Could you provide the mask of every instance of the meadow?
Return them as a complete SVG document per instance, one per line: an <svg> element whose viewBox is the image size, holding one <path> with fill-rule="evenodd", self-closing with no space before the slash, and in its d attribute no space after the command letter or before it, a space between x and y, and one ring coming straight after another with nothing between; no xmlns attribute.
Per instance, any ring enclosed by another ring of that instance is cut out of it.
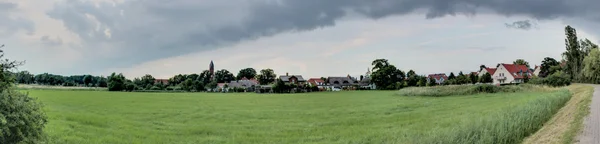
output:
<svg viewBox="0 0 600 144"><path fill-rule="evenodd" d="M472 95L439 97L399 96L396 91L353 91L287 94L223 93L136 93L97 91L32 90L23 90L44 103L49 120L45 130L48 135L48 143L110 143L114 144L123 143L328 143L489 143L518 143L526 136L534 132L569 100L570 94L567 90L547 91L529 91L509 93L484 93Z"/></svg>

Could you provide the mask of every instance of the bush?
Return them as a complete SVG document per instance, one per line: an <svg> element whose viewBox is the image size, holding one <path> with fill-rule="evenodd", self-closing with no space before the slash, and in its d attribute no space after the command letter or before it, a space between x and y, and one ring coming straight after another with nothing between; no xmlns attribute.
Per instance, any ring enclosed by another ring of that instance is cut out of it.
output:
<svg viewBox="0 0 600 144"><path fill-rule="evenodd" d="M545 85L556 87L565 86L567 86L571 84L571 78L566 74L560 71L558 72L556 72L551 75L550 75L545 78L534 78L529 81L530 84Z"/></svg>
<svg viewBox="0 0 600 144"><path fill-rule="evenodd" d="M524 86L512 85L503 86L499 86L484 84L477 85L453 85L445 86L423 87L413 87L401 89L398 93L398 95L407 96L426 96L439 97L443 96L462 95L470 95L480 93L488 93L511 92L517 92L525 90Z"/></svg>
<svg viewBox="0 0 600 144"><path fill-rule="evenodd" d="M4 92L0 93L0 143L4 144L25 143L39 143L44 140L45 136L43 133L44 126L47 122L47 118L42 110L42 105L34 98L32 98L25 94L10 90L3 90Z"/></svg>

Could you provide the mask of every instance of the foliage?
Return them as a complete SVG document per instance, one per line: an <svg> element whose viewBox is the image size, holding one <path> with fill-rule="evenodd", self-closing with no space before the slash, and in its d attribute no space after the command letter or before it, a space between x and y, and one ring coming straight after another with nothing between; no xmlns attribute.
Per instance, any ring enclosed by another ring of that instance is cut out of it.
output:
<svg viewBox="0 0 600 144"><path fill-rule="evenodd" d="M513 64L522 65L524 65L528 68L530 68L530 66L528 62L523 59L518 59L515 61L513 61Z"/></svg>
<svg viewBox="0 0 600 144"><path fill-rule="evenodd" d="M0 143L6 144L23 143L43 143L45 136L43 132L44 127L47 122L47 118L42 108L42 104L37 101L37 99L30 97L26 94L21 93L15 90L13 86L16 81L10 71L23 64L23 62L15 61L11 61L8 59L0 60ZM0 59L4 56L4 52L0 49Z"/></svg>
<svg viewBox="0 0 600 144"><path fill-rule="evenodd" d="M560 68L560 63L553 58L549 57L546 57L542 62L539 74L538 75L539 77L543 77L542 78L552 74L555 72L560 71L560 69L556 69L556 67Z"/></svg>
<svg viewBox="0 0 600 144"><path fill-rule="evenodd" d="M436 86L437 84L435 80L436 79L430 78L428 78L428 81L427 86Z"/></svg>
<svg viewBox="0 0 600 144"><path fill-rule="evenodd" d="M577 79L580 75L580 71L582 67L583 60L585 55L580 46L580 44L578 40L576 30L570 26L566 26L565 29L566 40L565 38L566 51L562 54L565 57L566 61L565 71L569 76L570 78Z"/></svg>
<svg viewBox="0 0 600 144"><path fill-rule="evenodd" d="M398 93L398 95L407 96L420 96L441 97L445 96L464 95L469 95L481 93L488 93L511 92L519 92L529 88L525 86L517 86L513 85L505 86L498 86L486 84L481 84L477 85L452 85L446 86L424 87L418 87L407 88L401 89Z"/></svg>
<svg viewBox="0 0 600 144"><path fill-rule="evenodd" d="M427 78L423 76L421 76L420 75L419 80L417 84L417 86L422 87L427 86Z"/></svg>
<svg viewBox="0 0 600 144"><path fill-rule="evenodd" d="M530 80L529 82L530 84L545 85L556 87L565 86L567 86L571 84L571 78L566 74L560 71L544 78L535 78Z"/></svg>
<svg viewBox="0 0 600 144"><path fill-rule="evenodd" d="M600 50L597 48L593 48L595 49L591 49L589 55L585 57L584 62L584 67L582 71L585 81L591 83L597 84L600 83Z"/></svg>
<svg viewBox="0 0 600 144"><path fill-rule="evenodd" d="M452 71L448 77L448 80L451 80L456 78L455 74L454 74Z"/></svg>
<svg viewBox="0 0 600 144"><path fill-rule="evenodd" d="M108 78L108 90L111 91L122 91L126 89L126 85L125 84L126 80L124 76L121 73L117 74L113 72Z"/></svg>
<svg viewBox="0 0 600 144"><path fill-rule="evenodd" d="M402 83L405 77L404 73L393 65L389 65L385 65L382 67L378 67L372 74L371 78L371 82L375 84L375 86L376 84L378 89L385 89L389 90L402 88L403 87L403 83ZM379 63L374 63L378 61L376 59L373 63L377 64Z"/></svg>
<svg viewBox="0 0 600 144"><path fill-rule="evenodd" d="M246 69L241 69L237 75L237 79L239 80L245 77L245 78L250 79L255 78L257 74L256 70L253 68L244 68Z"/></svg>
<svg viewBox="0 0 600 144"><path fill-rule="evenodd" d="M478 75L474 74L470 74L469 77L469 81L470 79L471 84L474 84L478 82L479 80L479 79Z"/></svg>
<svg viewBox="0 0 600 144"><path fill-rule="evenodd" d="M264 69L262 70L261 70L259 75L257 75L257 79L261 85L266 85L271 83L275 81L276 77L276 76L275 72L271 69Z"/></svg>
<svg viewBox="0 0 600 144"><path fill-rule="evenodd" d="M235 78L234 75L225 69L221 69L223 70L216 71L215 74L215 78L218 83L227 83L232 81L236 79Z"/></svg>
<svg viewBox="0 0 600 144"><path fill-rule="evenodd" d="M386 67L390 65L387 59L377 59L373 61L372 64L373 66L372 71L376 71L382 68Z"/></svg>
<svg viewBox="0 0 600 144"><path fill-rule="evenodd" d="M479 80L480 83L492 83L493 81L492 77L490 73L486 73L480 77Z"/></svg>

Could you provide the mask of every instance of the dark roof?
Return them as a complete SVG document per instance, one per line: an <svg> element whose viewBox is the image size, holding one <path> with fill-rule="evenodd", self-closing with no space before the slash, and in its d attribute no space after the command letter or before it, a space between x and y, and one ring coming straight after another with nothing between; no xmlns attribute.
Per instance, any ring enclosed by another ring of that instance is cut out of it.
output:
<svg viewBox="0 0 600 144"><path fill-rule="evenodd" d="M259 84L255 81L249 80L239 80L237 81L233 81L228 84L229 87L233 87L246 88L253 86L257 86Z"/></svg>
<svg viewBox="0 0 600 144"><path fill-rule="evenodd" d="M283 82L289 82L289 79L292 77L296 77L299 83L300 82L306 82L301 75L292 75L286 76L288 75L283 75L279 77Z"/></svg>
<svg viewBox="0 0 600 144"><path fill-rule="evenodd" d="M329 84L335 86L349 86L354 84L358 84L359 83L358 80L355 79L350 77L328 77L327 79Z"/></svg>

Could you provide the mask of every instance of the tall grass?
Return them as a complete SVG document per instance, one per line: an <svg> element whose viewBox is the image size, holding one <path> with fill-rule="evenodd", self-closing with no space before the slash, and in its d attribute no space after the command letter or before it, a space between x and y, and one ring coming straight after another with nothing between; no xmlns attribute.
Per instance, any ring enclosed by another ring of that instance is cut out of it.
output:
<svg viewBox="0 0 600 144"><path fill-rule="evenodd" d="M459 95L471 95L481 93L490 93L511 92L515 92L528 91L533 90L544 91L550 89L543 86L527 85L529 84L513 85L499 86L484 84L479 84L477 85L455 85L445 86L423 87L415 87L405 88L398 91L397 95L406 96L422 96L437 97Z"/></svg>
<svg viewBox="0 0 600 144"><path fill-rule="evenodd" d="M470 119L465 119L450 129L442 129L430 131L424 135L414 136L414 143L443 144L453 144L457 143L464 144L477 144L484 143L507 144L520 143L526 137L534 133L543 126L544 123L548 120L570 99L571 95L568 90L562 90L548 94L542 98L531 101L523 105L515 105L515 107L480 117L474 117Z"/></svg>

